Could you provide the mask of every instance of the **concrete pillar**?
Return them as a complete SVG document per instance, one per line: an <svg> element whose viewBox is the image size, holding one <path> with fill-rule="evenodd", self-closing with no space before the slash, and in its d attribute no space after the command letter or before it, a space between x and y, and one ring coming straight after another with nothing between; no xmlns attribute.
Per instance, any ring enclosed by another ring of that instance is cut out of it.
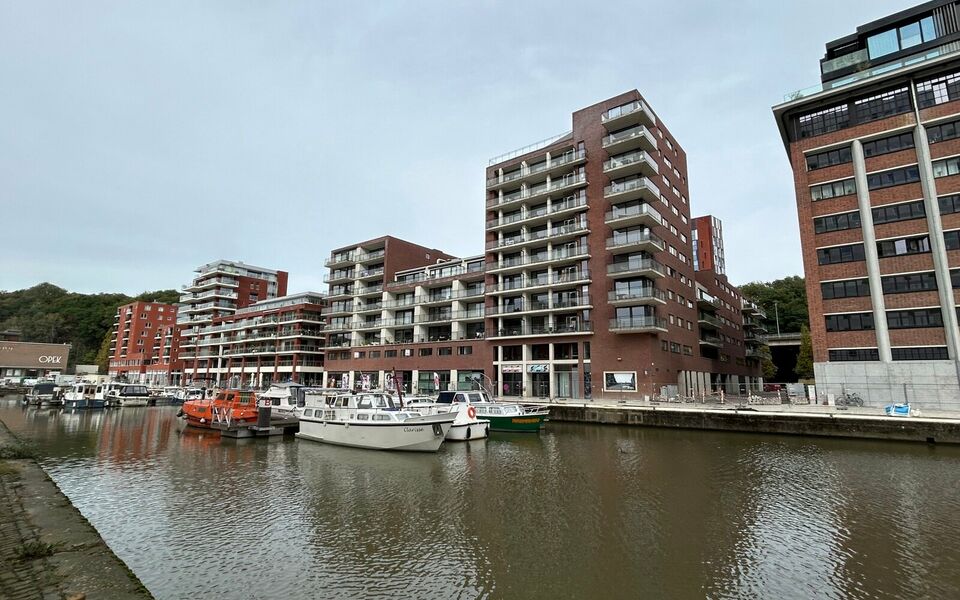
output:
<svg viewBox="0 0 960 600"><path fill-rule="evenodd" d="M864 157L862 146L860 140L854 140L852 146L852 152L858 203L872 308L874 315L874 327L880 362L892 362L890 344L876 243Z"/></svg>

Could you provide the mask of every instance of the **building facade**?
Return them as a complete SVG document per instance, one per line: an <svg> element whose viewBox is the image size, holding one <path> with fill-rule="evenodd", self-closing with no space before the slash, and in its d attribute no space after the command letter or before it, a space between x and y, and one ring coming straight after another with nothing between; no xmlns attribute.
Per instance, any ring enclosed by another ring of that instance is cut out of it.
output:
<svg viewBox="0 0 960 600"><path fill-rule="evenodd" d="M17 383L26 378L54 377L63 373L67 368L71 346L67 344L34 343L17 341L10 339L0 340L0 379ZM6 332L9 338L20 338L19 333Z"/></svg>
<svg viewBox="0 0 960 600"><path fill-rule="evenodd" d="M176 325L178 309L175 305L154 302L136 301L119 307L115 316L109 351L108 373L111 378L120 379L138 383L155 383L159 381L167 381L172 368L176 366L171 364L171 355L164 355L162 347L156 344L158 335L163 336L163 331L172 331Z"/></svg>
<svg viewBox="0 0 960 600"><path fill-rule="evenodd" d="M183 286L183 293L177 321L179 327L180 347L179 359L183 361L183 382L190 384L204 383L208 373L220 373L225 368L226 358L216 354L209 348L201 348L199 344L201 330L213 324L215 318L233 315L239 310L261 301L273 299L287 294L288 273L226 260L218 260L195 269L196 274L191 284Z"/></svg>
<svg viewBox="0 0 960 600"><path fill-rule="evenodd" d="M956 289L960 288L960 45L960 11L955 1L934 0L859 27L853 34L829 43L821 63L821 85L790 94L773 109L793 170L807 289L817 388L828 393L857 392L872 404L918 399L956 405L960 396Z"/></svg>

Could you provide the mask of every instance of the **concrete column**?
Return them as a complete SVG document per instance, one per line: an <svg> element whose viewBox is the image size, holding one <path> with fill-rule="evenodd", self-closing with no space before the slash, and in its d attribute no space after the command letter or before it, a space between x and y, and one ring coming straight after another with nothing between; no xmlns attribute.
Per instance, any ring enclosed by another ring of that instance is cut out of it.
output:
<svg viewBox="0 0 960 600"><path fill-rule="evenodd" d="M943 235L942 223L925 126L918 124L914 131L915 142L929 234L929 238L944 326L948 355L951 360L957 360L960 355L960 343L957 317L949 265Z"/></svg>
<svg viewBox="0 0 960 600"><path fill-rule="evenodd" d="M874 315L874 326L880 361L885 362L892 362L892 357L881 280L880 269L874 228L862 145L859 140L854 140L852 146L853 162L863 240L872 308Z"/></svg>

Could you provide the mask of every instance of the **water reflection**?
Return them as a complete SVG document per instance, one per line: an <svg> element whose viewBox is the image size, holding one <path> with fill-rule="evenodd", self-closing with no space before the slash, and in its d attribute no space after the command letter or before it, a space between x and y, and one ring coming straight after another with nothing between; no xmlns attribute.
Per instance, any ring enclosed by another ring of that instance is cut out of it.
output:
<svg viewBox="0 0 960 600"><path fill-rule="evenodd" d="M436 455L378 453L283 439L222 442L216 434L177 427L174 407L69 412L30 409L0 401L0 416L14 431L35 441L47 456L43 463L56 481L158 598L329 597L408 597L429 598L686 597L879 598L960 596L960 554L952 534L960 524L959 449L916 445L552 424L543 436L504 436L446 447Z"/></svg>

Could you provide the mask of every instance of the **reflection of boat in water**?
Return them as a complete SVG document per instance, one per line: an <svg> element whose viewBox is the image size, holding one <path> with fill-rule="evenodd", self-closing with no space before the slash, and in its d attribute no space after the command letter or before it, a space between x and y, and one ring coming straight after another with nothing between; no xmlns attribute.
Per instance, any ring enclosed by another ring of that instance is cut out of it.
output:
<svg viewBox="0 0 960 600"><path fill-rule="evenodd" d="M71 409L95 409L104 408L105 402L103 398L97 398L96 392L97 388L96 384L83 382L81 383L75 383L68 392L64 395L64 407Z"/></svg>
<svg viewBox="0 0 960 600"><path fill-rule="evenodd" d="M451 412L424 416L415 412L401 410L390 395L383 393L364 393L358 394L342 393L331 395L307 392L305 408L300 418L300 431L297 436L306 439L339 445L382 450L397 450L434 452L438 450L457 415Z"/></svg>
<svg viewBox="0 0 960 600"><path fill-rule="evenodd" d="M222 390L212 399L202 399L185 401L178 415L182 416L188 425L199 428L211 429L213 423L217 422L238 424L239 423L255 423L258 415L254 392L250 391L230 390Z"/></svg>

